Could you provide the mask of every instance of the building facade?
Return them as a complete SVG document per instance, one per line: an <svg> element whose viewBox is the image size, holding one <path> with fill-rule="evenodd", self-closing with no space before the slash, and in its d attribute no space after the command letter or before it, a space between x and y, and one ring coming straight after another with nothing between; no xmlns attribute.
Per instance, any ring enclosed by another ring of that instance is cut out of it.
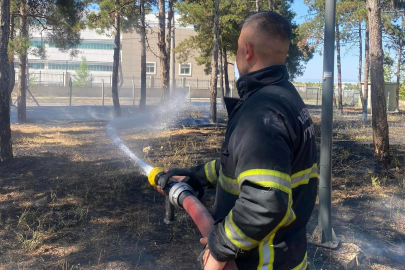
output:
<svg viewBox="0 0 405 270"><path fill-rule="evenodd" d="M124 33L122 36L122 67L124 82L131 78L135 78L134 82L139 84L141 75L141 39L140 34L135 31L131 33ZM204 66L199 66L193 57L199 56L197 51L193 53L185 63L178 63L176 60L174 65L176 85L201 89L208 89L210 83L211 75L204 72ZM148 86L152 83L155 87L160 85L160 64L158 42L158 23L157 14L148 14L146 17L148 27L147 34L146 66L148 81ZM196 34L192 25L182 26L179 24L180 15L175 15L175 45ZM229 67L229 80L234 82L234 67Z"/></svg>
<svg viewBox="0 0 405 270"><path fill-rule="evenodd" d="M31 34L31 48L28 58L30 84L37 85L66 85L68 77L73 76L74 77L81 64L83 55L87 60L88 70L91 75L90 86L100 86L103 81L107 86L111 85L112 79L113 58L114 48L114 37L107 35L100 35L94 30L90 29L86 29L81 32L81 44L76 48L79 52L76 56L72 58L69 52L62 52L52 44L47 43L46 32L42 33L33 31ZM123 33L121 37L121 63L123 78L123 87L140 87L141 67L141 56L140 35L135 31L128 33ZM148 27L147 39L148 43L147 54L147 86L150 88L160 88L160 63L158 45L158 37L157 33L158 23L157 14L147 14L146 19ZM204 70L204 66L199 66L193 58L199 55L197 51L194 55L191 55L186 63L178 63L174 64L176 85L185 87L189 86L193 88L202 89L209 89L210 74L205 74ZM194 30L193 26L181 26L178 21L181 15L175 15L175 44L179 43L187 38L196 34ZM44 47L46 52L46 57L43 59L33 53L34 47ZM229 67L229 80L234 81L234 69ZM16 77L18 81L18 59L15 59Z"/></svg>

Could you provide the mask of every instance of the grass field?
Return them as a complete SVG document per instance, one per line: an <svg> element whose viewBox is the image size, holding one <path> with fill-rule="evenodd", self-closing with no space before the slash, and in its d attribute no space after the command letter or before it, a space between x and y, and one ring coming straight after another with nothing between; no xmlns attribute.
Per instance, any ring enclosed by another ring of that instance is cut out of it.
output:
<svg viewBox="0 0 405 270"><path fill-rule="evenodd" d="M32 108L32 115L39 109L42 113L38 120L32 119L27 125L13 124L12 131L15 160L0 164L0 269L198 269L196 259L200 252L199 233L184 211L177 211L175 224L169 227L163 223L164 199L152 189L138 167L112 143L106 133L106 126L112 123L105 117L87 117L89 109L74 108L66 119L59 117L58 107ZM377 173L372 170L375 166L372 155L372 131L370 122L362 123L359 109L347 109L344 116L335 114L333 160L333 228L344 243L353 243L359 246L367 256L362 269L403 269L405 248L405 136L405 114L389 115L392 156L391 170ZM130 120L140 116L136 110L128 109L129 120L123 120L116 125L118 134L132 152L152 166L187 167L216 158L219 154L226 126L225 114L220 111L221 125L189 125L187 121L177 121L158 129L132 125ZM308 257L313 269L341 269L339 262L331 259L329 251L309 245ZM206 117L203 109L192 109L183 112L178 118L185 120L189 118L200 119ZM317 130L317 141L320 142L320 110L316 107L310 107ZM308 233L312 233L317 223L317 206L308 226ZM213 190L206 195L208 208L213 202Z"/></svg>

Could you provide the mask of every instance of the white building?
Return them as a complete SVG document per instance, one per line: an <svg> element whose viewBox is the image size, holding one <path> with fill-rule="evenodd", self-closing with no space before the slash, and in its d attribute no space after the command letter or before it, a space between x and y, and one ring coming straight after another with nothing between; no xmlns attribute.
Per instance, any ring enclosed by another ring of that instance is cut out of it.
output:
<svg viewBox="0 0 405 270"><path fill-rule="evenodd" d="M28 57L30 80L37 84L45 85L48 84L56 85L58 84L63 85L64 77L66 71L72 75L75 75L75 70L79 69L82 60L82 56L86 57L89 71L93 78L92 83L100 83L103 78L106 84L110 83L113 65L114 41L113 37L97 34L95 30L86 29L81 32L81 44L76 48L79 52L76 57L71 58L69 51L65 52L61 51L53 45L46 42L46 33L41 37L40 32L32 32L30 40L32 45L31 49L37 47L44 46L46 50L46 58L43 59L33 54L31 50ZM14 64L18 75L18 59L16 59Z"/></svg>

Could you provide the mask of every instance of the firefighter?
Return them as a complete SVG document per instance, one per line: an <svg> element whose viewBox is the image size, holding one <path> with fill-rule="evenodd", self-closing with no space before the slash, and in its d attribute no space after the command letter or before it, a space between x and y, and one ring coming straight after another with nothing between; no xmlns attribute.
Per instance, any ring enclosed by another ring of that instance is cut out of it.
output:
<svg viewBox="0 0 405 270"><path fill-rule="evenodd" d="M307 270L307 250L306 227L314 207L317 193L317 154L313 123L303 101L295 88L290 82L285 63L291 40L292 30L290 23L277 13L265 11L253 14L245 20L239 37L236 61L240 76L237 87L240 99L225 98L229 119L220 158L199 166L192 168L193 177L185 179L177 176L176 181L186 181L197 190L199 186L217 187L213 215L216 223L208 238L200 240L206 247L202 257L204 270L222 270L227 261L235 260L240 270L261 269L288 270Z"/></svg>

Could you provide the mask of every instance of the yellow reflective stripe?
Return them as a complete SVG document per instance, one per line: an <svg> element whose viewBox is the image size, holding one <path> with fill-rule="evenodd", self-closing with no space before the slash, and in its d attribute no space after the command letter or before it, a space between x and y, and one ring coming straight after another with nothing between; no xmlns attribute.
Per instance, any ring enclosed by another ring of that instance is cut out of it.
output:
<svg viewBox="0 0 405 270"><path fill-rule="evenodd" d="M289 206L285 215L282 221L263 239L269 239L264 241L265 242L263 245L259 245L259 264L257 269L260 270L269 269L273 269L274 255L274 249L273 240L277 231L281 228L279 227L285 226L289 220L290 219L291 211L293 211L291 207L292 205L292 196L290 192L289 197ZM295 214L293 214L293 221L295 218ZM268 246L266 243L268 240ZM291 220L290 223L292 222Z"/></svg>
<svg viewBox="0 0 405 270"><path fill-rule="evenodd" d="M257 246L260 242L260 241L255 240L245 235L234 222L233 219L233 215L232 210L226 218L225 223L225 230L227 238L235 245L241 249L244 250L250 250Z"/></svg>
<svg viewBox="0 0 405 270"><path fill-rule="evenodd" d="M234 178L232 182L232 178L225 177L222 172L221 170L220 172L218 180L218 181L221 186L225 191L234 195L238 195L240 194L240 190L236 180Z"/></svg>
<svg viewBox="0 0 405 270"><path fill-rule="evenodd" d="M244 181L248 181L257 185L268 188L275 188L285 192L289 194L291 193L291 180L289 175L278 171L262 169L251 169L253 170L248 170L240 174L237 179L240 188Z"/></svg>
<svg viewBox="0 0 405 270"><path fill-rule="evenodd" d="M216 162L215 160L211 162L211 172L215 180L216 181L218 177L217 176L216 170L215 167Z"/></svg>
<svg viewBox="0 0 405 270"><path fill-rule="evenodd" d="M216 161L215 160L210 162L209 162L204 165L204 169L205 173L207 179L211 184L216 185L218 179L217 174L215 169L215 165Z"/></svg>
<svg viewBox="0 0 405 270"><path fill-rule="evenodd" d="M302 262L296 267L290 270L306 270L306 269L308 265L307 257L307 253L305 253L305 256Z"/></svg>
<svg viewBox="0 0 405 270"><path fill-rule="evenodd" d="M317 170L317 165L315 162L312 167L294 174L292 175L291 180L291 187L294 188L295 188L301 185L308 184L309 180L312 178L316 178L318 177Z"/></svg>

